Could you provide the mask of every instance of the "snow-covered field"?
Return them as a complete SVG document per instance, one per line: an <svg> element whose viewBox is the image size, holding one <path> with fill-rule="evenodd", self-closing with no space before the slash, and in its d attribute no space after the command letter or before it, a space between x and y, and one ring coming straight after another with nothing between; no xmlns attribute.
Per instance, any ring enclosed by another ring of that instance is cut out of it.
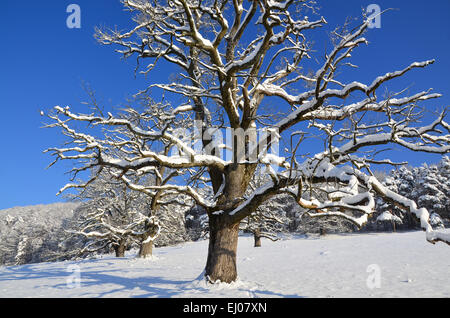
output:
<svg viewBox="0 0 450 318"><path fill-rule="evenodd" d="M426 242L424 232L407 232L409 233L335 235L323 237L297 238L275 242L264 240L262 248L253 248L251 237L241 237L239 242L238 261L239 282L229 285L207 286L199 277L205 264L207 249L207 241L187 243L178 246L155 249L155 258L150 260L135 259L131 252L127 258L117 259L111 256L90 260L71 262L31 264L22 266L0 267L0 297L234 297L450 297L450 247L443 244L432 245Z"/></svg>

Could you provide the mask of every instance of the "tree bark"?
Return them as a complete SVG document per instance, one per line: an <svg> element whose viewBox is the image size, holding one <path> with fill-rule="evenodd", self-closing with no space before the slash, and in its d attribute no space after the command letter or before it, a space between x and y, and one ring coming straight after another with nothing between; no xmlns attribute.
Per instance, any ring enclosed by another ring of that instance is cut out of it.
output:
<svg viewBox="0 0 450 318"><path fill-rule="evenodd" d="M239 223L229 224L224 216L211 216L209 222L210 232L207 262L205 270L205 276L209 282L214 283L218 281L228 283L234 282L237 278L237 270L236 259L239 228Z"/></svg>
<svg viewBox="0 0 450 318"><path fill-rule="evenodd" d="M237 270L236 259L239 229L239 224L244 216L238 217L228 214L232 211L242 202L242 198L254 172L256 165L247 165L235 163L229 166L223 176L220 180L225 183L224 192L218 197L218 205L220 205L222 213L218 215L209 212L209 240L208 255L205 270L206 279L211 283L219 282L230 283L236 281L237 277Z"/></svg>
<svg viewBox="0 0 450 318"><path fill-rule="evenodd" d="M254 247L261 247L261 236L260 231L261 230L257 229L253 232L254 238Z"/></svg>
<svg viewBox="0 0 450 318"><path fill-rule="evenodd" d="M151 257L152 255L154 240L156 237L159 231L159 225L151 224L153 223L150 223L146 224L146 232L141 237L141 241L140 248L138 256L141 258ZM156 196L154 197L159 197L159 194ZM147 239L152 238L151 241Z"/></svg>
<svg viewBox="0 0 450 318"><path fill-rule="evenodd" d="M124 257L125 255L125 250L126 248L125 243L122 239L119 243L119 245L115 245L114 248L116 257Z"/></svg>
<svg viewBox="0 0 450 318"><path fill-rule="evenodd" d="M141 243L139 251L139 256L140 258L144 258L151 257L152 255L153 245L153 241L148 241L150 242L142 243Z"/></svg>

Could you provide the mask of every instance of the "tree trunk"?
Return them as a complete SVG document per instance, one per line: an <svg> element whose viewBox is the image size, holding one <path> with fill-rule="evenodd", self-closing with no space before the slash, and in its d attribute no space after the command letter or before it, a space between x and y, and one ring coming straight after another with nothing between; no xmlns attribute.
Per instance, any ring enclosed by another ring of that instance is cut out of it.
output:
<svg viewBox="0 0 450 318"><path fill-rule="evenodd" d="M261 247L261 238L260 229L256 229L253 233L254 237L254 247Z"/></svg>
<svg viewBox="0 0 450 318"><path fill-rule="evenodd" d="M122 239L119 243L119 245L115 245L114 248L116 257L124 257L125 255L125 250L126 248L125 243Z"/></svg>
<svg viewBox="0 0 450 318"><path fill-rule="evenodd" d="M228 215L233 210L242 202L242 198L247 188L253 174L257 165L247 165L234 163L236 164L228 166L223 178L219 178L225 185L223 192L218 199L218 205L221 205L222 214L217 215L209 214L209 243L207 261L205 269L205 275L207 280L211 283L219 282L230 283L236 281L237 277L237 270L236 259L239 229L239 225L243 217L239 219ZM218 185L219 181L214 183Z"/></svg>
<svg viewBox="0 0 450 318"><path fill-rule="evenodd" d="M139 256L140 258L144 258L151 257L152 255L153 245L153 241L148 241L150 242L145 242L141 243L139 252Z"/></svg>
<svg viewBox="0 0 450 318"><path fill-rule="evenodd" d="M228 283L234 282L237 278L237 271L236 258L239 229L239 223L227 224L225 216L212 216L209 221L210 232L209 237L209 244L207 262L205 270L205 276L209 282L214 283L218 281Z"/></svg>

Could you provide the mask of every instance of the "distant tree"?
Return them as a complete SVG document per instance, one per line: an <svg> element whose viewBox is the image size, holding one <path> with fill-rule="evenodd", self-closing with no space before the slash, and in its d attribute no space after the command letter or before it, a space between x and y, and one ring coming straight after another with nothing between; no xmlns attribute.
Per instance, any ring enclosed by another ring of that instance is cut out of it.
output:
<svg viewBox="0 0 450 318"><path fill-rule="evenodd" d="M200 239L208 238L209 232L209 228L207 212L203 207L199 206L195 206L186 211L185 218L185 224L188 237L189 241L190 240L196 241Z"/></svg>
<svg viewBox="0 0 450 318"><path fill-rule="evenodd" d="M403 166L398 169L392 170L386 177L383 182L387 188L400 194L403 196L415 201L430 212L430 221L435 227L444 224L441 218L446 219L450 219L450 174L449 170L450 166L450 161L448 156L443 156L440 162L436 164L424 164L420 167L413 167ZM393 214L393 216L402 220L401 224L407 228L420 228L419 220L412 215L404 213L402 209L390 202L379 198L377 201L377 210L379 214L386 212Z"/></svg>
<svg viewBox="0 0 450 318"><path fill-rule="evenodd" d="M85 200L77 210L77 214L79 221L77 228L73 233L78 235L82 235L89 239L89 243L80 251L81 254L86 252L91 253L111 246L115 251L117 257L124 257L124 253L134 240L143 244L145 237L150 237L154 240L161 230L158 221L154 218L147 218L143 215L148 208L148 204L138 193L129 190L123 182L116 180L104 170L95 181L81 191L78 197ZM143 229L147 226L149 228L148 232ZM147 223L151 223L153 227L148 226Z"/></svg>
<svg viewBox="0 0 450 318"><path fill-rule="evenodd" d="M450 218L450 164L448 156L444 156L440 162L436 165L429 165L425 164L418 169L417 181L418 187L414 194L417 199L418 204L426 207L431 213L435 213Z"/></svg>
<svg viewBox="0 0 450 318"><path fill-rule="evenodd" d="M394 232L396 232L396 225L398 224L402 224L403 222L401 218L393 214L392 212L388 211L384 211L377 217L376 221L382 223L385 227L386 230L386 225L389 225Z"/></svg>
<svg viewBox="0 0 450 318"><path fill-rule="evenodd" d="M384 179L383 184L386 185L388 189L412 200L417 200L417 170L418 169L406 166L402 166L397 169L392 170ZM391 202L383 200L380 196L377 201L377 210L379 214L388 213L401 220L400 224L401 224L408 229L420 228L420 220L411 214L405 214L401 208Z"/></svg>
<svg viewBox="0 0 450 318"><path fill-rule="evenodd" d="M17 252L15 258L15 265L20 265L30 263L32 260L32 246L29 237L25 236L23 236L19 242L17 248Z"/></svg>
<svg viewBox="0 0 450 318"><path fill-rule="evenodd" d="M63 230L68 229L67 222L73 217L73 211L77 206L77 204L69 203L55 203L57 204L17 207L0 211L0 264L9 265L17 265L68 259L66 252L74 248L77 243L74 241L68 242L67 249L60 245L67 237L67 233Z"/></svg>
<svg viewBox="0 0 450 318"><path fill-rule="evenodd" d="M78 185L73 183L65 186L59 193L69 188L75 188L79 190L78 199L87 200L80 209L86 212L76 233L91 239L93 246L89 245L82 251L90 253L97 249L102 249L107 246L113 246L118 256L123 256L125 249L133 242L139 242L139 256L144 258L152 255L152 250L157 239L161 245L184 240L184 234L179 232L184 228L184 210L193 205L193 201L187 196L180 195L171 190L170 186L166 189L166 184L184 172L182 169L173 169L164 166L154 167L144 167L136 174L120 171L111 166L90 166L73 169L74 178L84 170L91 169L93 173L89 181ZM120 142L115 149L111 148L111 153L123 162L127 162L130 149L134 145L140 145L153 144L153 136L145 134L144 129L146 125L176 129L180 129L190 126L185 119L174 120L170 115L170 106L165 103L156 103L145 93L130 102L135 103L135 108L128 107L119 120L119 122L126 122L133 126L136 131L128 131L120 127L119 123L117 130L122 134L122 138L133 138L132 142ZM87 86L86 90L91 100L86 103L92 110L100 115L104 115L104 111L98 103L93 91ZM168 156L173 146L173 142L158 142L158 151L161 156ZM64 125L69 133L73 132L68 126ZM109 137L106 137L105 143L110 144ZM142 113L136 112L139 108L143 109ZM159 234L164 231L163 237ZM83 154L80 158L86 158ZM137 131L138 135L134 136Z"/></svg>
<svg viewBox="0 0 450 318"><path fill-rule="evenodd" d="M185 204L174 198L160 202L161 196L150 196L146 193L136 190L131 190L123 180L131 181L124 177L118 178L104 169L102 173L97 175L94 181L82 188L76 199L84 201L77 210L78 224L74 226L73 234L81 235L89 239L89 243L79 253L92 253L112 246L117 257L123 257L126 250L136 243L139 247L139 257L151 257L155 241L160 237L161 232L164 232L164 241L168 243L178 240L170 236L173 234L177 236L180 229L184 227L183 219L184 215L183 208L179 207ZM140 184L143 188L146 182L134 180L132 185L136 186ZM179 214L167 210L180 210Z"/></svg>
<svg viewBox="0 0 450 318"><path fill-rule="evenodd" d="M345 233L354 232L357 228L353 223L346 220L338 217L316 218L312 217L307 213L303 213L301 217L301 221L297 230L302 233L307 234L318 234L322 236L328 234Z"/></svg>
<svg viewBox="0 0 450 318"><path fill-rule="evenodd" d="M283 219L283 205L276 202L276 197L267 204L265 204L259 207L256 211L241 222L241 229L252 234L254 238L254 247L261 247L261 239L266 238L274 241L278 240L278 234L284 232L288 221L285 217Z"/></svg>
<svg viewBox="0 0 450 318"><path fill-rule="evenodd" d="M252 234L254 238L254 247L261 247L261 239L264 238L274 241L278 240L278 233L285 232L290 220L286 215L286 206L289 200L289 196L285 194L280 194L273 197L259 206L254 213L242 220L240 228L244 231ZM255 173L253 181L249 185L249 189L246 195L250 195L257 189L263 186L269 181L270 177L261 170L259 172Z"/></svg>

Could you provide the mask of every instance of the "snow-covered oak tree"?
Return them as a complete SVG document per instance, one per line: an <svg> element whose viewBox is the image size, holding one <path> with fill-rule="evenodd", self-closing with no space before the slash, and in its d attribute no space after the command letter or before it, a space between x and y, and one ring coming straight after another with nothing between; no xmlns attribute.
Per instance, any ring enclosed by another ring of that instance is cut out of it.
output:
<svg viewBox="0 0 450 318"><path fill-rule="evenodd" d="M236 254L240 222L257 210L260 205L278 193L288 193L313 216L341 216L359 226L363 225L374 210L374 197L378 194L418 217L429 242L450 241L449 237L434 231L430 225L428 212L414 202L387 189L371 174L370 165L391 162L373 157L374 147L396 144L414 151L446 153L450 150L449 128L443 112L428 124L420 125L418 103L441 96L428 90L408 95L405 90L380 96L379 92L387 83L412 71L433 64L434 60L411 63L396 71L382 74L368 83L344 80L345 68L356 66L349 62L353 50L368 43L364 35L371 21L365 21L354 29L347 27L334 30L331 49L317 53L312 47L315 29L323 27L328 21L318 15L311 0L232 0L123 0L124 7L132 12L134 26L127 31L99 29L95 35L100 43L113 46L125 57L135 56L139 62L148 61L147 67L141 72L147 74L161 66L173 65L179 75L176 81L152 82L148 89L154 92L161 89L172 101L175 107L134 113L139 120L130 121L117 115L76 114L67 107L56 107L52 126L60 126L74 146L50 150L59 159L77 160L83 170L92 167L108 167L115 170L119 177L149 172L164 168L178 175L174 181L139 189L163 195L185 195L206 210L209 217L209 247L204 276L211 282L232 282L237 279ZM270 181L247 195L249 184L259 166L265 166ZM83 132L75 122L89 123L91 128L105 128L103 139L94 133ZM305 147L305 140L312 135L323 137L324 148ZM180 134L173 123L189 119L197 124ZM206 183L211 185L215 194L210 200L202 197L197 190ZM279 104L277 117L268 109L269 102ZM287 147L281 152L273 151L281 140ZM315 65L312 61L320 61L315 70L305 71ZM315 19L308 18L305 12L311 12ZM127 156L116 156L118 150ZM228 138L223 142L223 130ZM128 184L138 190L138 185Z"/></svg>
<svg viewBox="0 0 450 318"><path fill-rule="evenodd" d="M111 246L115 251L116 257L124 257L126 249L135 241L140 247L140 257L146 257L151 255L152 243L160 233L161 225L156 215L152 215L150 207L150 199L139 192L130 190L122 180L117 180L108 173L107 169L103 169L103 172L96 174L95 180L81 190L76 198L84 201L76 210L78 225L75 230L70 231L76 235L81 235L88 239L88 243L80 250L80 254L93 252Z"/></svg>

